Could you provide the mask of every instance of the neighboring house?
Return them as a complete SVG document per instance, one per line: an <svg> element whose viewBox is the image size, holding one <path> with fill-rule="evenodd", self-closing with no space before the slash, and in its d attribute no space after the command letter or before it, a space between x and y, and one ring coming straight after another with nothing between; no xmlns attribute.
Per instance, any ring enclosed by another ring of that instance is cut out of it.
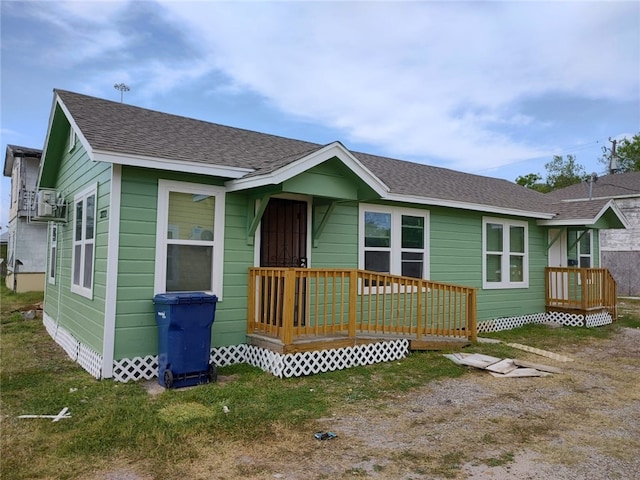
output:
<svg viewBox="0 0 640 480"><path fill-rule="evenodd" d="M575 202L577 205L590 199L599 200L614 200L629 222L628 228L620 230L599 229L600 259L600 265L610 270L617 282L618 294L630 296L640 296L640 172L629 172L605 175L592 182L585 182L554 191L547 195L554 200L569 203Z"/></svg>
<svg viewBox="0 0 640 480"><path fill-rule="evenodd" d="M7 263L7 257L9 237L9 232L5 232L0 235L0 280L4 281L7 271L6 267Z"/></svg>
<svg viewBox="0 0 640 480"><path fill-rule="evenodd" d="M564 269L551 281L550 259L568 254L558 239L582 230L626 227L626 221L614 202L597 200L572 209L575 204L553 204L547 196L507 181L351 151L339 142L320 145L185 118L55 89L39 182L40 189L50 190L60 210L50 212L50 266L45 295L44 322L50 335L81 365L98 378L133 379L153 377L157 371L157 329L152 299L158 293L200 291L218 295L216 318L212 328L212 356L218 365L244 361L285 377L400 357L407 353L407 338L426 349L433 342L459 334L472 340L476 332L546 320L549 308L562 304L554 319L574 318L576 312L566 312L575 286L604 285L599 269L581 269L577 283L562 283L575 272ZM597 322L612 321L611 298L588 304L583 290L580 319L599 314ZM598 243L592 242L588 265L598 267ZM561 292L551 296L550 282Z"/></svg>
<svg viewBox="0 0 640 480"><path fill-rule="evenodd" d="M9 238L6 264L7 272L5 282L8 288L18 292L35 291L44 291L45 276L47 253L47 225L33 221L36 211L36 195L38 176L42 151L37 149L8 145L6 149L4 168L4 175L11 178L11 195L8 226Z"/></svg>

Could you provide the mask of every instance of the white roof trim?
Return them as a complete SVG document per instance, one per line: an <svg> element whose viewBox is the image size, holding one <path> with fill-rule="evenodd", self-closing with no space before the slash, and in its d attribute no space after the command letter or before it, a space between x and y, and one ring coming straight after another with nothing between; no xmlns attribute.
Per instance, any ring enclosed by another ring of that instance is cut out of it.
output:
<svg viewBox="0 0 640 480"><path fill-rule="evenodd" d="M103 151L93 150L89 157L94 161L99 161L109 163L171 171L175 171L231 178L240 178L253 171L252 169L208 164L184 161L173 160L137 155L130 155Z"/></svg>
<svg viewBox="0 0 640 480"><path fill-rule="evenodd" d="M514 216L520 216L530 218L551 219L556 215L548 212L541 212L527 211L510 208L504 208L495 206L452 200L396 194L392 194L382 197L385 200L425 205L448 207L461 209Z"/></svg>
<svg viewBox="0 0 640 480"><path fill-rule="evenodd" d="M563 199L559 201L561 202L569 203L576 202L581 202L593 200L616 199L620 199L635 198L640 197L640 192L636 193L616 195L610 195L595 197L595 196L590 199L586 198L579 198Z"/></svg>
<svg viewBox="0 0 640 480"><path fill-rule="evenodd" d="M266 185L279 184L300 174L334 157L338 158L380 196L384 197L389 192L389 187L385 184L368 169L357 159L339 142L334 142L315 151L268 174L254 176L249 178L233 180L226 182L228 191L236 191L259 187Z"/></svg>
<svg viewBox="0 0 640 480"><path fill-rule="evenodd" d="M629 228L630 224L628 220L617 205L614 200L609 200L593 218L577 218L573 219L549 220L540 220L536 223L541 226L568 226L583 225L588 226L593 225L605 214L608 209L612 209L625 228Z"/></svg>

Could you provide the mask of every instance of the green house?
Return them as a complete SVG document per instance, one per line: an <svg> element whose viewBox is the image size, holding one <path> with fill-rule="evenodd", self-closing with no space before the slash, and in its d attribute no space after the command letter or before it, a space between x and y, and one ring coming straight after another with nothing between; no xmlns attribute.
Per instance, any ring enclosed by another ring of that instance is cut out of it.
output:
<svg viewBox="0 0 640 480"><path fill-rule="evenodd" d="M613 200L555 204L546 196L507 181L352 151L339 142L321 145L176 116L55 89L39 177L38 220L48 223L48 266L43 319L48 332L67 353L95 377L129 381L157 375L158 336L153 297L164 292L206 292L219 297L211 335L211 359L219 365L246 361L282 377L348 367L353 364L401 358L414 343L449 339L457 334L471 341L477 332L502 329L550 319L569 324L601 324L615 319L615 302L609 296L611 278L598 265L598 228L624 228L627 222Z"/></svg>

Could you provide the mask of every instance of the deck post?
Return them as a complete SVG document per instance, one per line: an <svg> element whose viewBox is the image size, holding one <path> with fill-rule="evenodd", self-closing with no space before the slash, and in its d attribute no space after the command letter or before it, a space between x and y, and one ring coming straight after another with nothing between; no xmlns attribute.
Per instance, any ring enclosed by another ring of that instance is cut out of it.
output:
<svg viewBox="0 0 640 480"><path fill-rule="evenodd" d="M472 288L468 290L467 301L467 327L470 333L468 337L470 341L475 342L477 341L477 317L476 292L476 288Z"/></svg>
<svg viewBox="0 0 640 480"><path fill-rule="evenodd" d="M296 270L288 267L284 272L284 291L283 314L283 322L281 330L281 340L285 346L289 345L293 343L293 326L294 320L295 298Z"/></svg>
<svg viewBox="0 0 640 480"><path fill-rule="evenodd" d="M349 292L348 296L349 302L348 309L348 332L349 338L355 338L356 334L356 318L357 304L358 282L358 274L357 270L353 269L349 272Z"/></svg>
<svg viewBox="0 0 640 480"><path fill-rule="evenodd" d="M425 292L425 297L429 295L430 288L427 283L422 280L419 280L417 289L416 322L416 336L417 340L421 340L423 332L423 329L426 330L427 322L427 316L426 305L428 305L428 301L429 300L425 299L425 311L423 316L422 310L423 306L422 300L423 296L423 292Z"/></svg>
<svg viewBox="0 0 640 480"><path fill-rule="evenodd" d="M587 310L587 299L588 291L587 287L588 281L585 274L586 272L584 269L580 268L579 273L581 281L581 309L583 313L583 326L587 327L587 318L586 314Z"/></svg>
<svg viewBox="0 0 640 480"><path fill-rule="evenodd" d="M250 268L249 270L248 289L248 297L247 314L248 318L247 327L247 333L252 333L255 329L255 323L256 285L255 279L257 274L254 269Z"/></svg>

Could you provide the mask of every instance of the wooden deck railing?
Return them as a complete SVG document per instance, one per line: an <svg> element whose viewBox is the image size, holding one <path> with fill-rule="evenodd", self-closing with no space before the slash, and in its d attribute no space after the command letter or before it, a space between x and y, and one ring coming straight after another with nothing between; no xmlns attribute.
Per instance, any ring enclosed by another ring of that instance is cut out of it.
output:
<svg viewBox="0 0 640 480"><path fill-rule="evenodd" d="M336 335L346 335L352 339L357 335L376 335L405 336L418 339L428 336L442 336L464 338L476 341L476 290L472 288L354 269L260 268L250 268L249 276L248 332L279 338L286 346L296 339Z"/></svg>
<svg viewBox="0 0 640 480"><path fill-rule="evenodd" d="M608 310L615 320L617 316L616 306L617 302L616 291L616 281L608 270L604 268L574 268L546 267L546 305L548 309L556 308L570 310L578 310L584 313L595 310L602 309Z"/></svg>

